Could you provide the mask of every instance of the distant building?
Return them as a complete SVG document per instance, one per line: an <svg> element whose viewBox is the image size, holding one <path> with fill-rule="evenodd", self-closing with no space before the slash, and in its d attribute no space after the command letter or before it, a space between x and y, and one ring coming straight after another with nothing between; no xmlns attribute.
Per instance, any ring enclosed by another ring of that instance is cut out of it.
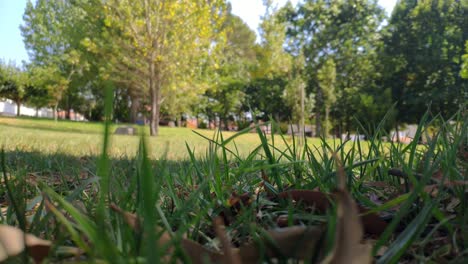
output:
<svg viewBox="0 0 468 264"><path fill-rule="evenodd" d="M43 108L37 109L29 107L25 105L21 105L20 108L20 115L25 116L43 117L48 118L52 118L53 116L53 110L48 108ZM1 99L0 97L0 115L7 116L16 116L17 114L17 107L16 103L9 99Z"/></svg>
<svg viewBox="0 0 468 264"><path fill-rule="evenodd" d="M24 105L20 105L20 115L23 116L37 117L48 118L53 118L53 110L49 108L41 108L37 109ZM17 116L17 107L16 103L9 99L4 99L0 98L0 115L7 116ZM70 120L81 121L88 121L81 113L76 113L71 109L70 116ZM66 119L66 111L57 111L58 118L62 119Z"/></svg>

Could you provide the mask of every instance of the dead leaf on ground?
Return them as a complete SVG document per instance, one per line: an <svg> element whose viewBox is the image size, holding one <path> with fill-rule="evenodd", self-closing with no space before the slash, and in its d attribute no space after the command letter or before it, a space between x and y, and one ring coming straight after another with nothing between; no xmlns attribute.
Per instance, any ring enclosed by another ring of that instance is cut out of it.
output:
<svg viewBox="0 0 468 264"><path fill-rule="evenodd" d="M365 182L363 183L364 185L369 187L384 188L392 187L392 185L387 182L383 181L368 181L370 182Z"/></svg>
<svg viewBox="0 0 468 264"><path fill-rule="evenodd" d="M265 249L265 257L270 258L277 258L282 257L286 258L307 259L314 251L324 231L323 227L313 227L296 226L292 227L275 229L266 232L268 237L260 239L260 242L254 242L244 245L239 248L230 248L230 252L234 255L240 256L241 263L258 263L261 259L262 255L260 255L261 249ZM180 242L181 248L191 261L196 264L200 264L204 263L208 260L214 263L225 263L227 257L221 252L211 250L192 240L183 237ZM124 211L112 203L111 209L123 216L124 220L136 231L138 231L140 222L138 216ZM164 232L158 242L159 246L171 244L172 239L167 232ZM168 250L169 253L173 251L172 246ZM224 247L227 247L228 242L224 242ZM159 229L155 227L156 233Z"/></svg>
<svg viewBox="0 0 468 264"><path fill-rule="evenodd" d="M224 223L221 217L217 217L214 221L214 226L215 232L217 236L221 243L223 252L224 254L224 259L223 263L234 264L240 264L241 262L240 258L237 252L234 252L234 251L229 238L226 232L225 228Z"/></svg>
<svg viewBox="0 0 468 264"><path fill-rule="evenodd" d="M317 191L303 190L291 190L289 191L278 193L278 197L285 199L290 198L297 202L301 201L309 205L313 206L321 212L325 212L330 206L329 194Z"/></svg>
<svg viewBox="0 0 468 264"><path fill-rule="evenodd" d="M181 243L181 247L184 252L194 264L202 263L206 263L206 260L209 260L213 263L220 263L225 259L223 254L206 248L199 244L194 241L184 238L182 238ZM122 216L127 224L136 232L141 232L141 224L139 217L135 214L130 213L123 210L115 204L111 204L110 208ZM164 247L170 244L172 240L171 235L167 232L163 232L158 241L158 246ZM174 248L171 245L167 250L170 255L173 252ZM161 231L157 226L154 231L160 233Z"/></svg>
<svg viewBox="0 0 468 264"><path fill-rule="evenodd" d="M332 199L337 199L336 194L327 194L322 192L306 190L291 190L289 191L280 193L278 196L285 199L290 198L295 201L298 202L302 201L303 203L314 206L321 212L325 212L329 208L330 204L329 196ZM361 216L364 227L366 233L379 236L386 228L388 224L383 220L375 213L366 214L369 210L363 207L358 205L359 214L365 214Z"/></svg>
<svg viewBox="0 0 468 264"><path fill-rule="evenodd" d="M444 188L451 189L458 187L468 186L468 181L458 180L455 180L451 181L444 181L441 186L441 184L440 183L436 184L432 184L424 186L423 191L429 194L433 197L437 196L439 192L441 187L442 187L443 190ZM412 184L411 185L410 183L409 188L410 191L414 190L414 188ZM401 185L401 188L404 189L406 185Z"/></svg>
<svg viewBox="0 0 468 264"><path fill-rule="evenodd" d="M24 251L26 246L29 255L33 258L36 263L40 263L48 256L52 243L51 241L41 239L31 234L26 234L21 230L17 228L11 226L5 225L0 225L0 262L5 261L7 258L15 256L19 254Z"/></svg>
<svg viewBox="0 0 468 264"><path fill-rule="evenodd" d="M338 189L334 193L337 205L337 221L335 229L335 236L334 247L332 251L322 262L324 264L345 264L352 263L361 264L372 263L371 246L369 243L361 244L364 236L363 224L361 221L362 217L359 216L358 206L346 189L346 178L342 164L336 155L334 155L338 165L338 171L337 175L338 179Z"/></svg>
<svg viewBox="0 0 468 264"><path fill-rule="evenodd" d="M318 227L292 226L292 227L274 229L267 231L268 237L262 238L259 243L253 242L239 248L239 253L243 263L258 263L262 258L261 251L265 250L265 257L270 258L292 258L302 260L310 259L314 253L318 243L320 241L325 228Z"/></svg>
<svg viewBox="0 0 468 264"><path fill-rule="evenodd" d="M362 244L363 234L364 234L362 224L358 212L358 208L351 196L346 190L339 190L334 193L337 199L337 224L335 230L335 244L331 254L322 263L332 263L336 264L353 263L359 264L372 263L371 251L372 247L368 244Z"/></svg>

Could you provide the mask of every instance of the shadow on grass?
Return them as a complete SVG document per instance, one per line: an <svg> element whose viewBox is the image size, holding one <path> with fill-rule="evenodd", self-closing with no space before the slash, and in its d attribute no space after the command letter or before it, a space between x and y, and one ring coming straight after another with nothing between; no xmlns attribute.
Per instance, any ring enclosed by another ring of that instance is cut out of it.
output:
<svg viewBox="0 0 468 264"><path fill-rule="evenodd" d="M100 157L93 155L88 155L79 157L70 155L63 153L46 154L39 152L30 152L18 150L12 151L5 151L5 157L7 172L12 175L23 176L30 174L34 174L42 176L63 176L69 179L77 179L91 177L96 175L98 162ZM111 175L118 177L136 177L136 169L138 166L138 162L136 158L131 158L126 156L122 156L118 158L110 158ZM161 159L162 160L150 160L154 174L163 170L167 172L172 172L184 170L191 167L189 161L173 161Z"/></svg>
<svg viewBox="0 0 468 264"><path fill-rule="evenodd" d="M85 122L69 120L60 120L55 123L52 119L42 118L20 117L12 117L0 116L0 126L4 126L17 128L30 129L49 131L58 132L65 132L93 134L102 134L103 123L99 122ZM111 132L114 132L115 128L122 126L131 126L139 129L139 126L132 124L124 123L119 124L111 124ZM1 119L7 120L6 122L2 122ZM34 122L29 124L28 121Z"/></svg>
<svg viewBox="0 0 468 264"><path fill-rule="evenodd" d="M59 127L54 127L48 126L47 128L44 124L44 126L33 126L14 124L1 124L0 122L0 126L12 127L13 128L28 129L39 130L55 132L67 132L85 134L102 134L102 131L97 131L82 129L69 128Z"/></svg>

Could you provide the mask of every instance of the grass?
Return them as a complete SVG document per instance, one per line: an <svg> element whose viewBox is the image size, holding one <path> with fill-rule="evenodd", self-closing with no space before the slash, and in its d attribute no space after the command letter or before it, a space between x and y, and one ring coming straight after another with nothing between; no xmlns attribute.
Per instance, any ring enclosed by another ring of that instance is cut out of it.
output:
<svg viewBox="0 0 468 264"><path fill-rule="evenodd" d="M40 152L46 154L52 154L59 153L78 157L101 154L102 141L102 123L86 123L60 120L58 123L48 119L18 118L0 117L0 145L7 150L19 150L31 152ZM196 134L188 128L178 128L160 127L160 135L156 138L148 138L149 156L154 159L164 158L170 160L182 160L188 158L186 142L190 148L195 150L197 156L204 155L209 146L209 141L203 138L202 136L212 139L217 133L212 130L195 130ZM134 158L138 148L139 136L113 135L110 139L109 153L111 157L119 158L123 157ZM240 155L247 155L261 143L257 133L246 133L236 139L233 143L229 144L229 148L234 148L234 142ZM109 129L112 133L119 125L111 124ZM233 136L234 132L222 132L225 137ZM319 143L319 139L311 139L310 145ZM279 148L283 149L287 146L280 141ZM292 138L287 138L285 142L291 142Z"/></svg>
<svg viewBox="0 0 468 264"><path fill-rule="evenodd" d="M346 184L348 190L359 204L378 214L389 223L382 234L364 237L373 247L373 258L378 263L416 262L451 263L465 263L468 257L468 211L466 182L468 126L466 113L462 111L447 122L438 117L425 116L421 121L419 133L424 134L427 128L438 124L438 133L426 145L382 143L379 138L386 136L380 129L368 142L309 139L306 147L298 147L295 139L278 136L271 137L261 133L217 134L213 131L197 130L202 136L185 129L162 128L160 137L152 138L110 135L102 132L102 125L67 122L54 123L46 120L0 118L0 139L5 149L2 166L5 173L2 186L9 182L11 192L2 187L0 195L9 199L0 200L4 210L0 222L15 226L54 242L48 261L52 262L76 260L63 253L67 246L78 247L85 251L82 261L112 263L155 263L167 257L188 261L180 246L184 236L208 248L220 250L220 243L213 232L213 219L221 215L227 224L226 230L232 244L237 246L261 239L266 231L279 227L282 218L288 226L326 227L322 238L318 238L325 246L317 247L312 259L319 260L332 249L337 220L333 210L319 211L302 202L278 198L277 194L287 190L317 190L323 193L332 192L337 186L337 159L341 161L347 179ZM132 229L121 216L108 209L111 203L142 217L143 235ZM166 247L157 244L161 238L162 232L150 232L155 226L169 234L174 250L169 255ZM108 123L106 129L111 132L116 127ZM397 169L403 175L395 176L391 169ZM23 256L10 261L24 261ZM238 203L242 197L249 197L246 201ZM54 206L44 205L50 200Z"/></svg>

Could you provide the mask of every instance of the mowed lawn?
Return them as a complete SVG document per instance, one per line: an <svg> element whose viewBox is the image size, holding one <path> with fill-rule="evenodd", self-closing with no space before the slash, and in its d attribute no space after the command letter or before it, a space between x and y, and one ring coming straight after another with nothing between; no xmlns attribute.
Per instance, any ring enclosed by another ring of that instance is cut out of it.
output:
<svg viewBox="0 0 468 264"><path fill-rule="evenodd" d="M53 154L60 153L75 156L97 155L102 152L103 130L103 124L90 122L78 122L61 120L57 122L47 119L24 118L0 117L0 144L5 150L36 151L45 154ZM160 135L156 137L148 137L148 142L151 158L157 159L163 157L169 160L179 160L188 158L187 144L199 156L204 155L210 144L208 140L197 134L198 133L211 139L216 138L217 132L213 130L195 130L197 133L187 128L178 128L160 127ZM124 157L134 157L137 151L139 136L113 135L115 130L120 124L112 124L111 129L111 138L110 155L115 158ZM247 133L235 138L228 146L230 150L243 156L247 155L261 144L260 139L257 133ZM285 135L285 141L277 134L274 139L275 147L281 150L285 150L287 145L292 145L292 138ZM308 138L309 145L319 144L320 140L315 138ZM222 132L223 138L226 139L236 134L233 132ZM267 136L271 142L271 136Z"/></svg>

